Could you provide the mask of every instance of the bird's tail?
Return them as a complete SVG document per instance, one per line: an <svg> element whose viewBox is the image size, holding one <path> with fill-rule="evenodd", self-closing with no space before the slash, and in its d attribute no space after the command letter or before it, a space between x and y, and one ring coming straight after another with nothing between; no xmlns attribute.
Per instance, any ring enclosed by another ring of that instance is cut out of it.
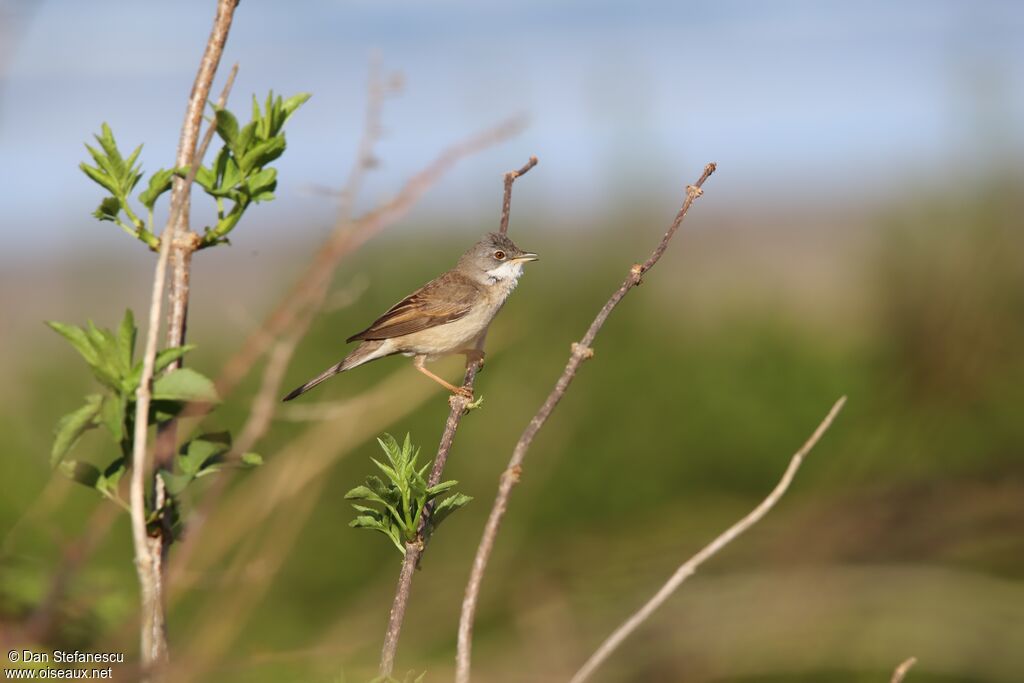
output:
<svg viewBox="0 0 1024 683"><path fill-rule="evenodd" d="M340 373L389 354L382 352L384 343L380 341L368 341L361 344L341 361L292 391L281 400L289 401L305 393L321 383Z"/></svg>

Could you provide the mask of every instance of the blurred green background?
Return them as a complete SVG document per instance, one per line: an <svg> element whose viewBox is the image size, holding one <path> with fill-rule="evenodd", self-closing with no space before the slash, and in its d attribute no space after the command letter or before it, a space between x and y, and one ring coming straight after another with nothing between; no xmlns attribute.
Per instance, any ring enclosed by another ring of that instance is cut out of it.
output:
<svg viewBox="0 0 1024 683"><path fill-rule="evenodd" d="M511 235L523 249L540 253L489 334L487 366L476 384L485 404L462 422L446 474L477 499L449 520L430 546L417 577L399 651L399 669L427 670L427 682L451 677L458 612L473 553L510 449L563 368L569 349L628 270L654 247L705 161L722 162L662 262L613 314L573 386L533 445L484 583L474 647L474 674L479 681L565 681L609 632L651 595L680 563L764 498L796 450L841 394L849 403L769 518L707 564L599 672L601 681L882 681L908 655L920 659L908 682L1024 681L1024 247L1020 129L1012 115L1020 100L1021 56L972 24L977 42L992 41L973 82L945 105L959 112L959 154L901 148L897 123L867 161L850 148L880 144L870 129L843 129L824 111L792 156L761 147L731 169L686 121L685 154L627 143L638 112L625 107L603 156L568 153L589 144L531 100L537 130L465 163L426 204L341 263L329 299L288 369L285 390L339 360L344 338L451 263L480 233L497 227L501 174L536 153L542 163L516 185ZM231 476L212 509L189 500L190 534L172 553L169 637L180 681L365 681L374 673L400 558L384 537L347 528L353 513L342 494L371 472L378 433L410 434L428 457L435 450L448 409L445 396L401 359L386 359L342 376L282 410L258 448L267 461L259 471ZM90 195L37 222L8 222L0 281L3 327L0 348L0 644L11 647L136 651L137 591L127 516L49 470L47 459L53 425L91 390L92 379L69 347L41 323L49 319L114 327L128 305L141 319L151 282L152 256L108 226L89 223ZM213 376L301 270L328 229L332 204L308 185L339 185L343 174L316 173L290 184L283 164L281 200L237 230L233 248L200 253L195 260L189 363ZM367 207L458 134L438 132L383 160ZM396 11L317 4L299 24L347 13L373 27L365 41L398 41ZM347 169L357 136L365 58L343 89L352 96L332 166ZM208 423L238 430L258 385L259 367ZM666 5L651 2L647 20L616 25L624 10L601 4L607 31L636 46ZM294 170L318 151L300 113L289 136ZM628 64L606 78L614 91L638 75L659 83L684 54L657 70ZM49 82L14 59L4 77L8 104L29 84ZM178 119L197 49L182 55L167 121ZM13 3L28 47L58 2L35 13ZM871 42L849 26L847 52L819 68L843 71ZM526 2L503 40L544 23L539 6ZM273 10L256 2L240 6L239 41ZM604 34L589 25L574 33L570 2L556 31L586 44ZM779 46L809 5L793 2L778 11ZM82 141L100 120L80 110L60 131ZM730 83L700 81L698 109L715 119L714 97ZM0 124L10 157L19 158L15 105ZM459 17L471 34L487 17L453 2L441 14ZM104 435L92 432L78 447L83 459L106 458ZM2 200L17 217L34 215L9 183ZM719 124L726 131L766 125L751 111ZM630 91L655 120L674 105ZM705 19L708 32L749 20L737 12ZM145 131L158 150L172 146L176 127ZM929 10L916 4L889 24L908 29ZM255 68L250 88L288 88ZM555 53L550 70L573 77L568 53ZM67 192L90 189L68 160ZM388 102L388 111L416 110L415 84L410 98ZM434 368L453 381L462 371L454 358ZM767 95L765 109L786 112L786 94ZM124 105L98 98L89 107L122 114ZM798 40L787 47L792 60L815 51ZM758 60L737 42L732 60ZM465 64L446 78L479 78ZM607 183L591 184L596 156ZM396 47L398 68L416 58ZM1005 10L1009 26L1019 26L1019 11ZM839 12L816 20L839 27ZM453 58L473 52L456 40ZM938 3L954 17L961 5Z"/></svg>

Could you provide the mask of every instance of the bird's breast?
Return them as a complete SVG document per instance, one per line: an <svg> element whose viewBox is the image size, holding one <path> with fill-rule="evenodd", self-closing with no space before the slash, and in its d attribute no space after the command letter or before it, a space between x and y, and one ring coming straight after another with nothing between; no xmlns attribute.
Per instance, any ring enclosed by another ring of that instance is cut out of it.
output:
<svg viewBox="0 0 1024 683"><path fill-rule="evenodd" d="M394 339L404 353L415 355L441 356L472 347L476 339L491 322L504 301L495 302L486 297L460 319Z"/></svg>

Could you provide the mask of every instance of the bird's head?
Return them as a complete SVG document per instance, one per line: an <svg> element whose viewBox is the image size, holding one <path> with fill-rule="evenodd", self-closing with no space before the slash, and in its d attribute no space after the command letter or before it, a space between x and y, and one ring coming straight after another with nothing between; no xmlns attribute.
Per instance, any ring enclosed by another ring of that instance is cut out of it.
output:
<svg viewBox="0 0 1024 683"><path fill-rule="evenodd" d="M508 281L514 284L518 279L526 262L538 260L538 254L522 251L508 236L495 233L489 233L460 257L458 268L480 281L490 284Z"/></svg>

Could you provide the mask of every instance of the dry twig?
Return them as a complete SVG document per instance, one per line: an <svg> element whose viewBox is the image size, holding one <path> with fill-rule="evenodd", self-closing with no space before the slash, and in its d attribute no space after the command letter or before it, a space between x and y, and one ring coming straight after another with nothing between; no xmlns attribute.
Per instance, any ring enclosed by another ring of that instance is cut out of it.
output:
<svg viewBox="0 0 1024 683"><path fill-rule="evenodd" d="M589 678L596 670L620 645L631 634L659 608L679 587L684 581L695 573L698 567L755 524L771 510L787 490L804 459L828 429L845 402L846 397L841 397L834 405L806 442L793 456L781 479L772 491L759 505L679 567L666 583L657 591L653 597L614 631L598 648L571 679L570 683L581 683Z"/></svg>
<svg viewBox="0 0 1024 683"><path fill-rule="evenodd" d="M536 156L531 156L527 163L518 170L507 172L504 177L504 190L501 219L500 218L499 234L507 234L510 217L512 185L517 178L525 174L537 164L538 160Z"/></svg>
<svg viewBox="0 0 1024 683"><path fill-rule="evenodd" d="M917 657L910 657L901 663L894 671L891 678L891 683L902 683L907 673L917 662Z"/></svg>
<svg viewBox="0 0 1024 683"><path fill-rule="evenodd" d="M563 372L539 410L526 427L515 447L510 461L499 482L499 489L474 560L462 607L458 633L456 676L457 683L467 683L470 679L470 664L472 631L481 583L512 489L519 480L523 461L533 440L567 390L582 363L593 356L592 344L611 312L632 288L640 284L644 274L658 262L695 199L702 194L702 185L715 170L715 164L709 163L695 184L687 187L686 199L659 244L643 264L635 264L623 282L598 313L580 342L572 344L570 357Z"/></svg>
<svg viewBox="0 0 1024 683"><path fill-rule="evenodd" d="M406 544L404 560L399 577L386 631L379 670L381 676L390 676L392 672L400 634L411 590L412 579L425 547L424 531L432 512L432 506L427 505L419 522L416 540ZM428 488L435 486L439 483L458 428L470 402L466 396L453 395L449 398L450 410L428 481ZM515 179L526 173L537 164L537 156L531 156L527 164L518 170L507 172L504 177L504 188L503 205L499 228L501 234L507 234L510 212L512 187ZM468 360L462 386L472 394L476 376L482 366L482 360ZM477 349L482 352L486 330L477 342Z"/></svg>
<svg viewBox="0 0 1024 683"><path fill-rule="evenodd" d="M135 558L142 596L141 622L141 656L144 670L167 660L167 650L163 601L163 560L170 538L163 532L151 538L148 533L145 506L145 487L148 417L157 343L168 263L173 252L180 252L179 237L187 229L189 190L199 167L195 154L202 114L237 4L237 0L219 0L214 24L191 94L179 146L177 167L192 166L186 180L175 180L168 223L163 233L154 277L141 379L137 390L130 488L131 523ZM188 286L187 257L176 256L174 281L171 292L171 331L177 323L180 333L169 341L178 347L183 341ZM154 501L154 510L162 505L162 483L157 476L157 494ZM204 151L212 135L212 125L203 146ZM230 82L222 97L226 98Z"/></svg>

